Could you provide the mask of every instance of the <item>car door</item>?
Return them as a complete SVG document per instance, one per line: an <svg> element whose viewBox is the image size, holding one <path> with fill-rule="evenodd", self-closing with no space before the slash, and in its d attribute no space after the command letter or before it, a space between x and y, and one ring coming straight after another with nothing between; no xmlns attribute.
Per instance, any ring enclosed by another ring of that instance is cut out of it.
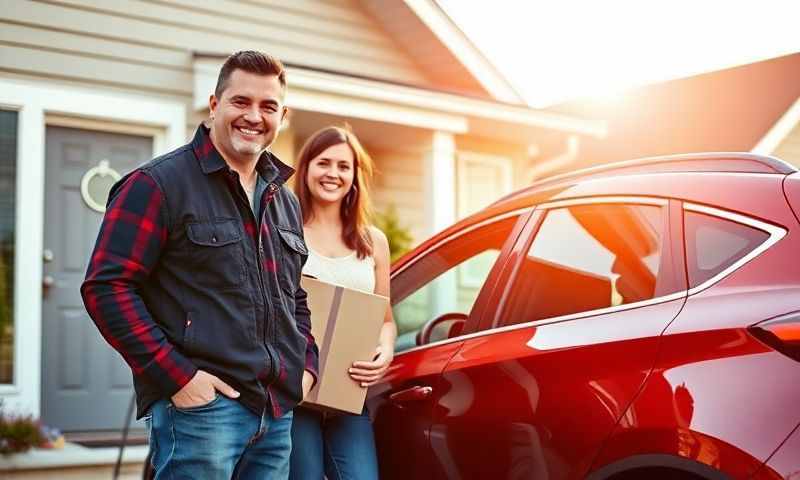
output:
<svg viewBox="0 0 800 480"><path fill-rule="evenodd" d="M477 328L480 315L495 284L499 269L507 262L508 254L532 209L507 213L469 225L425 246L397 271L393 272L391 287L394 318L399 332L394 361L383 381L370 389L367 403L373 419L381 475L383 479L431 478L432 463L429 435L433 405L442 394L438 389L440 377L445 365L462 344L460 338Z"/></svg>
<svg viewBox="0 0 800 480"><path fill-rule="evenodd" d="M677 203L655 198L620 197L570 200L539 206L514 247L516 261L488 302L496 308L484 310L480 332L469 336L447 365L437 389L446 393L438 398L430 434L435 468L446 478L502 478L555 479L582 478L597 451L622 416L655 363L661 333L682 308L686 293L680 225L680 210Z"/></svg>

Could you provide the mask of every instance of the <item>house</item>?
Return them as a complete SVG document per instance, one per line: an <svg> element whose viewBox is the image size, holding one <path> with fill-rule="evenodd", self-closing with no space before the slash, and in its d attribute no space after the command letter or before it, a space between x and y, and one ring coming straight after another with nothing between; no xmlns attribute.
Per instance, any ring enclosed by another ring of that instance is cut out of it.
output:
<svg viewBox="0 0 800 480"><path fill-rule="evenodd" d="M791 104L779 118L760 139L752 149L753 152L776 156L800 168L800 53L791 56L793 63L791 71L793 75L786 84L787 90L793 93L793 99L790 95Z"/></svg>
<svg viewBox="0 0 800 480"><path fill-rule="evenodd" d="M800 52L776 58L694 76L634 88L611 100L578 100L551 107L551 111L605 121L609 132L604 139L588 138L581 143L581 151L569 162L538 163L535 167L540 176L608 162L651 156L707 151L746 151L777 156L800 168L800 104Z"/></svg>
<svg viewBox="0 0 800 480"><path fill-rule="evenodd" d="M0 268L0 397L9 409L40 415L45 422L68 432L119 430L131 395L130 371L104 342L85 313L78 291L111 184L126 172L158 154L183 144L207 115L207 103L224 56L241 49L259 49L278 56L287 64L289 88L286 101L293 113L272 150L289 164L305 138L324 125L349 123L375 159L378 172L373 188L378 211L396 204L400 219L418 241L524 183L533 156L535 162L578 153L581 142L605 135L604 123L574 115L529 109L509 84L432 0L278 0L197 2L193 0L142 1L53 0L8 2L0 14Z"/></svg>

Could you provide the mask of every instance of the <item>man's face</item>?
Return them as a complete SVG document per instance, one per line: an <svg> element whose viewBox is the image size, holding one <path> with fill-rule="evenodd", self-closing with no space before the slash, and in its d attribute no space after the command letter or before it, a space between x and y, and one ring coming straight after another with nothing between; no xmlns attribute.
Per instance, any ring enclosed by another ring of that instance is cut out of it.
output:
<svg viewBox="0 0 800 480"><path fill-rule="evenodd" d="M212 95L209 102L212 119L211 126L211 134L216 146L227 160L236 161L249 161L261 154L274 141L287 110L283 103L283 89L276 75L259 75L240 70L234 70L229 77L226 86L219 99Z"/></svg>

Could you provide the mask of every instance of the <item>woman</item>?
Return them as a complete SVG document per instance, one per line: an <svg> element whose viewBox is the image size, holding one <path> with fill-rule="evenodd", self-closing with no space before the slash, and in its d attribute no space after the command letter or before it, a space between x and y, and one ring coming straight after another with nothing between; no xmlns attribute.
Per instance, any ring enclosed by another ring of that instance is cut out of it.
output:
<svg viewBox="0 0 800 480"><path fill-rule="evenodd" d="M305 143L298 157L295 190L303 211L305 238L310 254L302 272L324 281L389 297L389 248L386 236L378 229L368 223L370 206L367 185L372 173L372 161L352 132L342 128L328 127L317 132ZM325 475L329 480L352 479L374 480L378 478L373 430L365 408L360 415L323 413L300 406L295 409L292 431L291 480L320 480ZM396 332L391 309L387 309L374 359L354 362L349 371L351 378L364 389L378 382L392 361Z"/></svg>

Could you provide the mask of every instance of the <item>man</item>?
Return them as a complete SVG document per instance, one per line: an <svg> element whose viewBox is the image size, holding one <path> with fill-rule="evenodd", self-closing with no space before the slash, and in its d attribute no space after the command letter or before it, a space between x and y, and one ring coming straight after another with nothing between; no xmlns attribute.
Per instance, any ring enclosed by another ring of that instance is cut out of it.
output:
<svg viewBox="0 0 800 480"><path fill-rule="evenodd" d="M222 67L214 94L210 98L210 127L200 125L191 143L153 160L126 176L112 188L104 219L81 291L85 306L106 340L119 351L132 369L137 397L137 418L146 417L156 478L287 478L292 408L306 396L316 380L318 353L312 334L305 293L298 281L307 255L298 200L283 184L295 172L268 151L288 110L284 105L286 85L284 69L278 60L259 52L247 51L231 55Z"/></svg>

